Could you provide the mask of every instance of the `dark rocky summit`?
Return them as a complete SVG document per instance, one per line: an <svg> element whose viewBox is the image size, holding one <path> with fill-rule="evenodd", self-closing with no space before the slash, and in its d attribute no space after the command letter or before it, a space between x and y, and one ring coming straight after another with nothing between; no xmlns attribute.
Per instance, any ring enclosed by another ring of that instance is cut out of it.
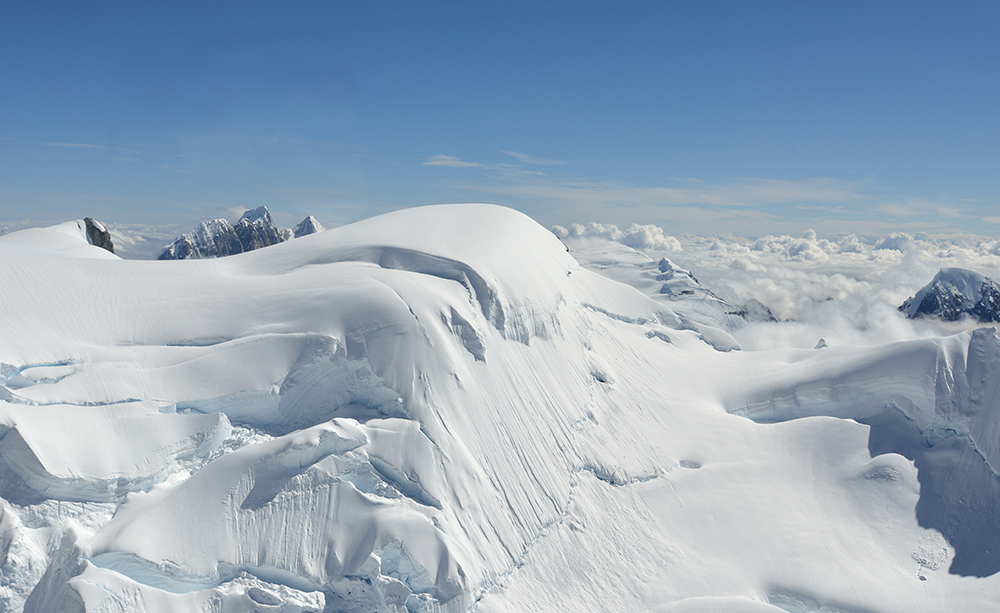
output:
<svg viewBox="0 0 1000 613"><path fill-rule="evenodd" d="M983 323L1000 321L1000 287L990 278L969 270L957 268L941 269L931 282L922 288L912 297L906 300L898 309L910 318L934 317L949 321L955 321L971 318Z"/></svg>
<svg viewBox="0 0 1000 613"><path fill-rule="evenodd" d="M89 217L84 218L86 234L88 241L93 245L104 249L114 254L114 246L111 237L110 232L99 222Z"/></svg>

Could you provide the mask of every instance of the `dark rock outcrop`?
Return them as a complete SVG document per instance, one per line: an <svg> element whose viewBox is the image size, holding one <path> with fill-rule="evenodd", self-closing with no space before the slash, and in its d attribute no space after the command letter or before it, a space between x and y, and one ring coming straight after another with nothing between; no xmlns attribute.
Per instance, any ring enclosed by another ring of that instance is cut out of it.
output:
<svg viewBox="0 0 1000 613"><path fill-rule="evenodd" d="M87 238L89 243L93 245L104 249L114 254L114 246L111 237L110 232L99 222L87 216L84 220Z"/></svg>
<svg viewBox="0 0 1000 613"><path fill-rule="evenodd" d="M243 214L234 227L235 233L244 251L249 251L279 243L284 241L282 234L274 225L267 207L262 206L253 210L247 211Z"/></svg>

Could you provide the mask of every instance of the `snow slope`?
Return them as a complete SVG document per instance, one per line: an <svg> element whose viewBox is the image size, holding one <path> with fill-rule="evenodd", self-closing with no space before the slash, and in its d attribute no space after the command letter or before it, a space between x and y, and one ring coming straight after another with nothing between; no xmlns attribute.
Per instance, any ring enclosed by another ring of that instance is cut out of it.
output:
<svg viewBox="0 0 1000 613"><path fill-rule="evenodd" d="M487 205L453 205L404 210L232 257L211 260L127 261L87 244L76 223L0 236L0 313L6 328L0 340L0 554L0 600L9 611L406 611L637 610L678 611L897 611L988 610L1000 597L990 530L998 505L995 371L1000 363L1000 341L985 331L880 346L743 352L703 305L659 299L583 267L552 234L517 212Z"/></svg>

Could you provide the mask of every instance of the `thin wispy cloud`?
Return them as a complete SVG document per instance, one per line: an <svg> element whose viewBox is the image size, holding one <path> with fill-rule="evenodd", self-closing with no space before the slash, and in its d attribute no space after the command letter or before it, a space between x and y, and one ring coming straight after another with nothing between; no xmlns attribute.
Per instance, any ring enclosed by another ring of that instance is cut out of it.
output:
<svg viewBox="0 0 1000 613"><path fill-rule="evenodd" d="M105 145L82 143L56 142L45 142L40 144L44 146L78 149L83 150L107 150L109 147Z"/></svg>
<svg viewBox="0 0 1000 613"><path fill-rule="evenodd" d="M885 203L877 205L876 210L880 213L898 217L908 217L921 215L932 206L928 203L923 201L910 201L905 203Z"/></svg>
<svg viewBox="0 0 1000 613"><path fill-rule="evenodd" d="M485 171L447 182L450 186L477 194L473 199L486 200L517 207L549 223L565 223L585 214L594 219L632 223L657 222L701 234L725 231L757 235L777 231L796 232L811 226L829 232L881 231L891 227L913 231L956 231L974 215L960 200L933 200L909 197L887 200L875 193L874 177L850 181L827 177L780 179L746 177L714 178L665 176L652 185L639 185L616 181L602 181L572 176L558 168L557 160L545 160L517 152L503 151L517 162L490 164L463 160L455 156L439 155L427 160L423 165L459 168L474 167ZM549 163L545 174L537 170L544 162Z"/></svg>
<svg viewBox="0 0 1000 613"><path fill-rule="evenodd" d="M801 202L844 202L864 197L853 186L830 179L811 179L800 181L749 179L719 184L704 184L681 187L649 186L633 186L612 182L598 182L554 179L549 181L538 180L520 183L469 184L462 186L467 189L528 199L588 203L599 203L610 206L627 206L647 205L666 206L703 205L718 207L753 207L771 204L789 204Z"/></svg>
<svg viewBox="0 0 1000 613"><path fill-rule="evenodd" d="M124 147L100 144L67 142L43 142L39 144L48 147L54 147L82 151L107 151L113 155L112 160L118 162L135 162L139 160L142 150L129 147Z"/></svg>
<svg viewBox="0 0 1000 613"><path fill-rule="evenodd" d="M523 164L547 166L565 166L570 165L570 163L562 160L538 158L521 152L509 151L503 150L502 153L512 157Z"/></svg>
<svg viewBox="0 0 1000 613"><path fill-rule="evenodd" d="M479 163L465 161L455 156L441 154L432 157L423 162L422 165L427 166L433 166L459 168L478 167L483 167L483 165Z"/></svg>

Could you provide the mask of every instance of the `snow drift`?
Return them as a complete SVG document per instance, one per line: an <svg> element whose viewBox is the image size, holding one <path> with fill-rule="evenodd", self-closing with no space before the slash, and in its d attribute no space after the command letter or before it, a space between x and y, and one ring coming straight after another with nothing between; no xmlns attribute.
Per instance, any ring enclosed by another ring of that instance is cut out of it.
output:
<svg viewBox="0 0 1000 613"><path fill-rule="evenodd" d="M985 331L882 346L743 352L729 333L745 319L679 268L666 269L619 245L570 254L557 238L518 212L486 205L454 205L405 210L223 259L128 262L90 244L76 223L0 236L0 313L6 326L0 342L0 600L9 611L495 611L506 610L847 611L984 610L1000 596L996 550L986 533L998 510L995 376L1000 342ZM636 287L613 280L623 270Z"/></svg>

